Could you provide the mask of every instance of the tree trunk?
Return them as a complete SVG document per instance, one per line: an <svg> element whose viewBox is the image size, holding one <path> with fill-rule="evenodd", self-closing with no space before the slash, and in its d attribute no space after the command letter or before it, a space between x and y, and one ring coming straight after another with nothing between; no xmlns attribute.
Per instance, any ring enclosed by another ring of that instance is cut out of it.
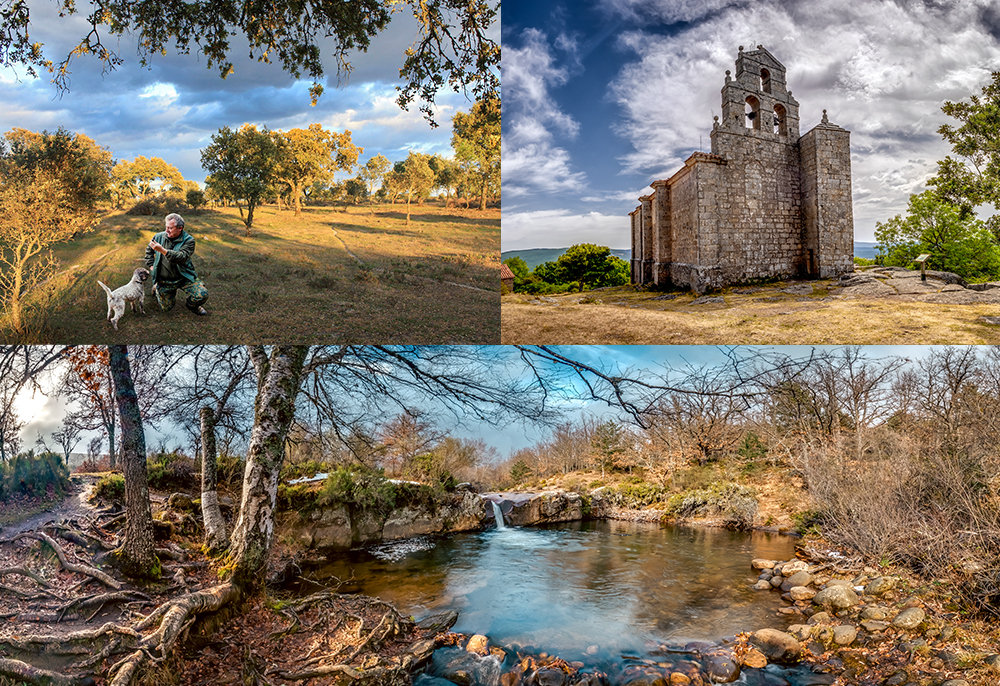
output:
<svg viewBox="0 0 1000 686"><path fill-rule="evenodd" d="M292 193L294 197L294 216L300 217L302 213L301 197L302 193L302 188L303 182L292 184Z"/></svg>
<svg viewBox="0 0 1000 686"><path fill-rule="evenodd" d="M204 406L200 412L201 439L202 451L202 486L201 503L205 534L205 544L211 553L223 550L229 546L229 541L224 520L218 502L217 479L217 458L215 428L216 420L212 407Z"/></svg>
<svg viewBox="0 0 1000 686"><path fill-rule="evenodd" d="M146 452L142 421L128 359L127 347L123 345L109 346L110 368L115 387L115 395L121 421L122 456L125 486L126 524L124 537L120 547L113 556L122 572L133 577L159 577L159 564L154 554L152 520L146 468Z"/></svg>
<svg viewBox="0 0 1000 686"><path fill-rule="evenodd" d="M308 346L273 346L269 359L263 346L251 346L249 351L258 376L258 389L255 401L255 419L246 461L240 512L234 528L227 566L232 570L234 583L241 589L251 592L262 585L265 574L267 557L273 540L278 479L284 456L285 443L295 412L295 403Z"/></svg>
<svg viewBox="0 0 1000 686"><path fill-rule="evenodd" d="M409 192L407 195L407 207L406 224L408 225L410 222L410 209L411 195Z"/></svg>
<svg viewBox="0 0 1000 686"><path fill-rule="evenodd" d="M481 193L480 210L487 210L487 204L488 180L484 178Z"/></svg>

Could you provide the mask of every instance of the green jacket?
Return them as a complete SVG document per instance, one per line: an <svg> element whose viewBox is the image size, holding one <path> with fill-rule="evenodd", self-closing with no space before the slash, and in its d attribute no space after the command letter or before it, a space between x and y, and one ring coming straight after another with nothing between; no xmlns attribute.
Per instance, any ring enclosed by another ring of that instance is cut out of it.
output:
<svg viewBox="0 0 1000 686"><path fill-rule="evenodd" d="M183 229L181 233L177 238L172 240L168 238L165 231L156 234L152 239L169 251L163 255L147 246L145 253L145 265L150 269L152 283L156 283L160 278L171 279L183 278L192 281L197 280L198 276L194 269L191 258L195 250L195 239Z"/></svg>

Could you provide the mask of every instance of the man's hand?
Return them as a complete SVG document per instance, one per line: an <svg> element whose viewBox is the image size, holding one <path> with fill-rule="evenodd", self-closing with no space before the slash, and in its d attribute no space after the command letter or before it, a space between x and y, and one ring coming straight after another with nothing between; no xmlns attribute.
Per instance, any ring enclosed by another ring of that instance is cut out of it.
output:
<svg viewBox="0 0 1000 686"><path fill-rule="evenodd" d="M149 248L158 253L165 255L167 251L163 246L151 239L148 244Z"/></svg>

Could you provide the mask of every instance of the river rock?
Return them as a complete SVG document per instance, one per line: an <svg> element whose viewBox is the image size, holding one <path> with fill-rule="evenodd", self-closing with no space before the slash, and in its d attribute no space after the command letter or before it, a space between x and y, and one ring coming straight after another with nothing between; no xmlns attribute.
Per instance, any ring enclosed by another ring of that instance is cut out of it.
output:
<svg viewBox="0 0 1000 686"><path fill-rule="evenodd" d="M883 606L867 606L861 611L860 618L863 620L876 620L881 621L887 619L890 613L889 609Z"/></svg>
<svg viewBox="0 0 1000 686"><path fill-rule="evenodd" d="M680 672L674 672L670 674L669 681L670 686L685 686L692 683L690 677Z"/></svg>
<svg viewBox="0 0 1000 686"><path fill-rule="evenodd" d="M743 655L743 666L748 668L759 669L766 667L767 663L767 658L760 651L755 648L751 648Z"/></svg>
<svg viewBox="0 0 1000 686"><path fill-rule="evenodd" d="M826 612L817 612L812 615L807 621L808 624L813 625L825 623L832 621L832 617Z"/></svg>
<svg viewBox="0 0 1000 686"><path fill-rule="evenodd" d="M784 576L789 576L800 571L807 571L809 568L809 564L801 560L791 560L780 565L781 569L781 574Z"/></svg>
<svg viewBox="0 0 1000 686"><path fill-rule="evenodd" d="M713 683L731 683L740 677L740 667L732 658L732 656L723 654L709 655L704 664L704 669L707 674Z"/></svg>
<svg viewBox="0 0 1000 686"><path fill-rule="evenodd" d="M478 655L484 656L489 653L489 644L487 636L477 634L470 638L466 647L467 652L474 653Z"/></svg>
<svg viewBox="0 0 1000 686"><path fill-rule="evenodd" d="M756 590L768 590L772 589L772 587L768 580L761 579L756 582L752 587Z"/></svg>
<svg viewBox="0 0 1000 686"><path fill-rule="evenodd" d="M564 686L566 682L566 675L561 669L549 668L543 668L536 672L534 678L534 683L538 686ZM650 686L663 686L663 680L659 679L659 684L655 681L650 682Z"/></svg>
<svg viewBox="0 0 1000 686"><path fill-rule="evenodd" d="M876 620L866 620L861 622L861 626L867 631L872 633L886 630L890 626L888 622Z"/></svg>
<svg viewBox="0 0 1000 686"><path fill-rule="evenodd" d="M805 586L796 586L789 589L789 594L792 600L808 600L813 598L818 592Z"/></svg>
<svg viewBox="0 0 1000 686"><path fill-rule="evenodd" d="M758 570L773 569L777 563L773 560L772 560L758 558L751 561L751 565L753 569Z"/></svg>
<svg viewBox="0 0 1000 686"><path fill-rule="evenodd" d="M414 659L414 666L422 664L428 660L434 652L436 645L436 641L433 638L415 642L407 648L406 652L412 654Z"/></svg>
<svg viewBox="0 0 1000 686"><path fill-rule="evenodd" d="M864 592L866 595L877 596L883 595L892 589L896 583L894 578L881 576L870 580L865 587Z"/></svg>
<svg viewBox="0 0 1000 686"><path fill-rule="evenodd" d="M455 623L460 615L456 612L451 611L429 616L421 620L416 624L416 628L422 630L428 630L437 633L442 633L448 631Z"/></svg>
<svg viewBox="0 0 1000 686"><path fill-rule="evenodd" d="M989 669L995 673L1000 672L1000 654L991 654L984 659L984 663Z"/></svg>
<svg viewBox="0 0 1000 686"><path fill-rule="evenodd" d="M831 579L822 587L826 588L836 586L851 588L853 590L854 585L851 581L844 579Z"/></svg>
<svg viewBox="0 0 1000 686"><path fill-rule="evenodd" d="M784 580L782 576L778 574L774 575L769 581L770 585L775 588L779 588L782 584Z"/></svg>
<svg viewBox="0 0 1000 686"><path fill-rule="evenodd" d="M788 633L795 637L799 641L806 641L811 638L813 631L813 627L806 624L793 624L788 627Z"/></svg>
<svg viewBox="0 0 1000 686"><path fill-rule="evenodd" d="M797 586L807 586L813 581L813 576L806 571L798 571L786 577L786 582L784 583L790 584L789 588Z"/></svg>
<svg viewBox="0 0 1000 686"><path fill-rule="evenodd" d="M902 611L893 619L892 624L894 627L906 630L911 630L915 629L923 622L926 617L924 610L918 607L914 607Z"/></svg>
<svg viewBox="0 0 1000 686"><path fill-rule="evenodd" d="M852 625L841 625L833 628L833 642L838 645L843 646L849 646L856 640L857 634L857 629Z"/></svg>
<svg viewBox="0 0 1000 686"><path fill-rule="evenodd" d="M813 603L828 609L846 609L858 605L859 599L856 593L849 587L837 585L828 585L827 587L818 592L813 599Z"/></svg>
<svg viewBox="0 0 1000 686"><path fill-rule="evenodd" d="M942 683L941 686L969 686L969 682L963 679L952 679Z"/></svg>
<svg viewBox="0 0 1000 686"><path fill-rule="evenodd" d="M766 657L771 661L783 663L796 661L801 653L801 647L798 641L792 636L785 632L774 629L766 628L754 632L750 638L750 642Z"/></svg>

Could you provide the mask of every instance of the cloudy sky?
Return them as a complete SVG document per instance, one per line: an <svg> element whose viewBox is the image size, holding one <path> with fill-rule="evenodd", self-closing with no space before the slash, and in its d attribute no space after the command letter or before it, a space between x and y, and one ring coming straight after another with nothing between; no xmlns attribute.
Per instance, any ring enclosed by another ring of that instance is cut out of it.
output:
<svg viewBox="0 0 1000 686"><path fill-rule="evenodd" d="M364 148L360 162L380 153L394 161L404 159L408 150L450 155L451 118L457 110L468 111L471 105L462 95L441 93L438 111L439 128L432 130L414 105L407 113L394 104L404 50L416 39L417 24L408 9L395 14L387 30L373 40L368 53L351 57L355 70L340 87L332 60L327 60L328 82L318 105L311 108L308 91L311 81L295 81L275 65L267 65L247 58L246 41L234 40L231 56L236 71L225 80L199 54L154 56L150 69L140 66L134 41L103 36L106 44L119 52L126 62L112 73L102 76L102 67L93 56L73 59L70 91L61 96L45 75L35 80L16 70L0 68L0 133L19 127L35 131L64 128L85 134L111 150L115 159L133 159L138 155L161 157L178 168L186 179L202 182L206 174L200 163L200 151L221 126L237 127L246 122L284 131L318 122L335 131L352 130L354 144ZM81 12L65 19L57 16L58 2L31 0L32 39L43 43L50 58L59 59L88 32L89 3L78 3Z"/></svg>
<svg viewBox="0 0 1000 686"><path fill-rule="evenodd" d="M503 250L564 247L586 241L627 249L630 243L628 216L651 181L670 176L693 151L710 150L711 117L720 114L725 69L733 69L740 44L751 50L760 43L786 66L788 87L799 102L802 133L818 124L825 108L831 122L851 130L855 240L873 241L875 224L904 211L910 194L922 191L937 162L951 151L936 130L949 120L940 110L943 101L966 99L990 80L990 72L1000 70L1000 8L994 0L603 0L508 0L503 28L505 100L503 118Z"/></svg>

